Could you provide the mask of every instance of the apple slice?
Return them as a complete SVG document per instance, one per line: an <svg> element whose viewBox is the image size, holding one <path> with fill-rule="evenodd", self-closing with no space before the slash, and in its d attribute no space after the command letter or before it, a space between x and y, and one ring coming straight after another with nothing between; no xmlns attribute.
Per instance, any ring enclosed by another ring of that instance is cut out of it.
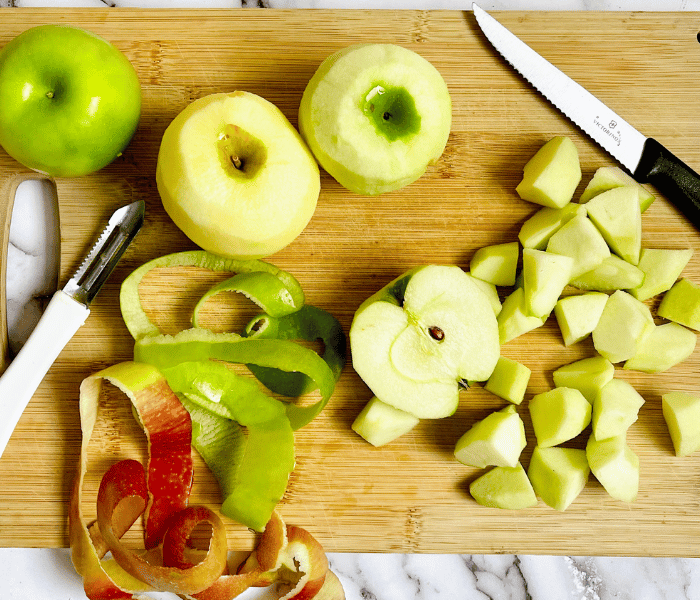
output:
<svg viewBox="0 0 700 600"><path fill-rule="evenodd" d="M635 355L625 362L623 369L634 370L650 373L657 373L665 371L685 360L693 353L697 342L697 334L690 330L674 322L670 322L655 327L640 345Z"/></svg>
<svg viewBox="0 0 700 600"><path fill-rule="evenodd" d="M591 471L612 498L630 503L636 499L638 493L640 470L638 456L628 447L624 434L614 437L601 440L596 440L592 435L587 444L586 455Z"/></svg>
<svg viewBox="0 0 700 600"><path fill-rule="evenodd" d="M557 388L535 395L530 401L528 406L537 443L540 448L552 447L572 439L578 435L587 427L591 420L592 406L577 389L562 387Z"/></svg>
<svg viewBox="0 0 700 600"><path fill-rule="evenodd" d="M479 248L474 254L470 262L470 272L472 276L498 286L511 286L515 283L519 254L519 242L510 242Z"/></svg>
<svg viewBox="0 0 700 600"><path fill-rule="evenodd" d="M376 396L384 402L420 418L439 418L451 415L457 407L460 381L486 381L495 367L500 353L496 316L486 295L463 270L455 266L427 265L409 271L366 300L356 311L349 333L353 365L356 371Z"/></svg>
<svg viewBox="0 0 700 600"><path fill-rule="evenodd" d="M523 276L524 310L530 315L541 318L549 316L558 301L559 297L569 281L574 261L571 257L533 249L523 249Z"/></svg>
<svg viewBox="0 0 700 600"><path fill-rule="evenodd" d="M410 431L419 423L419 419L408 413L393 407L373 396L356 418L351 427L360 436L375 447L383 446Z"/></svg>
<svg viewBox="0 0 700 600"><path fill-rule="evenodd" d="M579 158L577 150L571 139L565 136L556 136L543 145L532 158L528 161L523 169L523 178L516 188L516 192L522 199L549 207L560 208L570 202L581 179L581 172Z"/></svg>
<svg viewBox="0 0 700 600"><path fill-rule="evenodd" d="M700 286L686 278L682 278L671 287L666 293L659 306L657 313L659 316L675 322L700 332Z"/></svg>
<svg viewBox="0 0 700 600"><path fill-rule="evenodd" d="M605 166L599 168L591 179L581 195L579 201L582 205L595 196L610 189L625 186L629 186L638 188L640 208L640 212L645 212L655 199L654 195L648 190L620 168L616 166Z"/></svg>
<svg viewBox="0 0 700 600"><path fill-rule="evenodd" d="M608 298L606 294L598 292L590 292L582 294L562 297L554 307L554 313L566 347L578 343L590 335L597 325Z"/></svg>
<svg viewBox="0 0 700 600"><path fill-rule="evenodd" d="M454 455L460 462L466 465L481 468L489 466L500 466L515 467L518 463L519 457L526 444L524 425L514 406L510 405L503 409L492 413L483 419L477 422L466 432L462 435L455 446Z"/></svg>
<svg viewBox="0 0 700 600"><path fill-rule="evenodd" d="M700 397L684 392L670 392L662 395L662 407L663 415L671 437L676 455L680 457L689 455L700 449Z"/></svg>
<svg viewBox="0 0 700 600"><path fill-rule="evenodd" d="M529 315L525 312L524 299L524 291L522 287L518 287L507 296L502 305L502 309L497 318L500 344L504 344L532 330L542 326L546 321L547 317L537 317Z"/></svg>
<svg viewBox="0 0 700 600"><path fill-rule="evenodd" d="M523 224L518 235L521 245L525 248L532 248L540 250L545 250L550 237L562 226L570 220L579 214L587 215L586 208L580 204L569 202L561 208L544 207L539 210Z"/></svg>
<svg viewBox="0 0 700 600"><path fill-rule="evenodd" d="M628 291L640 301L644 301L656 295L669 290L674 284L693 255L693 249L685 249L679 250L642 248L638 266L645 276L642 282Z"/></svg>
<svg viewBox="0 0 700 600"><path fill-rule="evenodd" d="M500 356L496 366L492 374L484 386L486 390L514 404L519 405L523 400L531 374L531 370L524 365L514 360L504 356Z"/></svg>
<svg viewBox="0 0 700 600"><path fill-rule="evenodd" d="M639 262L642 232L641 221L641 213L639 207L639 193L637 187L617 187L601 193L593 198L586 204L588 216L598 228L613 252L628 262L635 265Z"/></svg>
<svg viewBox="0 0 700 600"><path fill-rule="evenodd" d="M541 448L537 445L533 452L527 474L535 492L547 505L559 511L565 511L578 496L586 485L590 472L585 450L561 447Z"/></svg>
<svg viewBox="0 0 700 600"><path fill-rule="evenodd" d="M579 214L569 221L550 237L547 246L547 251L572 257L575 261L571 271L571 279L574 279L598 266L602 261L610 255L610 250L603 236L589 218L583 214Z"/></svg>
<svg viewBox="0 0 700 600"><path fill-rule="evenodd" d="M596 441L623 435L632 424L637 420L639 411L646 400L636 391L632 385L623 380L614 378L601 388L593 404L592 421L593 437Z"/></svg>
<svg viewBox="0 0 700 600"><path fill-rule="evenodd" d="M186 107L168 126L161 141L156 171L156 182L164 208L173 221L194 243L216 255L232 258L254 258L268 256L282 249L294 240L308 224L315 210L320 190L320 175L317 163L298 133L277 107L259 96L247 92L238 91L230 93L218 93L199 98Z"/></svg>
<svg viewBox="0 0 700 600"><path fill-rule="evenodd" d="M531 507L537 505L537 498L523 466L519 463L514 467L495 467L472 482L469 487L470 494L478 504L488 507L502 509L517 510Z"/></svg>
<svg viewBox="0 0 700 600"><path fill-rule="evenodd" d="M593 269L574 278L569 282L572 286L582 290L590 291L611 292L621 289L625 290L641 285L645 278L644 272L636 266L613 254L606 258Z"/></svg>
<svg viewBox="0 0 700 600"><path fill-rule="evenodd" d="M611 362L600 355L579 360L556 369L553 373L554 386L578 389L592 405L601 388L613 379L615 370Z"/></svg>
<svg viewBox="0 0 700 600"><path fill-rule="evenodd" d="M349 46L327 57L307 84L299 108L299 129L322 167L344 187L361 194L378 194L398 189L411 183L423 175L428 165L436 162L444 151L451 128L451 99L444 79L432 64L415 52L397 45L369 43Z"/></svg>
<svg viewBox="0 0 700 600"><path fill-rule="evenodd" d="M592 334L595 349L612 363L616 363L628 360L636 354L646 338L655 327L653 318L648 307L625 291L618 290L610 296L604 308L597 326Z"/></svg>

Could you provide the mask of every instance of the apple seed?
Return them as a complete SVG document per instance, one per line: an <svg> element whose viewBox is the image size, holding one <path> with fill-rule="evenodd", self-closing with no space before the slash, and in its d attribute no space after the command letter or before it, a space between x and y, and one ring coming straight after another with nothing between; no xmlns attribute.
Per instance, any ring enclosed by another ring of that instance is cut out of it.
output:
<svg viewBox="0 0 700 600"><path fill-rule="evenodd" d="M428 332L432 338L439 342L444 340L445 336L444 331L440 327L436 326L432 326L428 328Z"/></svg>

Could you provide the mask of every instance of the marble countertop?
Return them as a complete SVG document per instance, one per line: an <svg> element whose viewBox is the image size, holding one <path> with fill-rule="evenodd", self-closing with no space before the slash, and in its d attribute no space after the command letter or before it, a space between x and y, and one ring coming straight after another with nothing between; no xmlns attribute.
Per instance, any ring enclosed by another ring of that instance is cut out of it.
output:
<svg viewBox="0 0 700 600"><path fill-rule="evenodd" d="M700 600L700 558L575 557L571 556L347 554L329 554L332 567L341 580L348 600L436 600L444 598L450 600L567 600ZM8 320L14 349L20 346L41 314L42 298L56 289L54 254L50 251L58 234L54 226L52 189L39 182L27 182L21 186L15 201L10 239L7 286L8 298ZM68 550L2 548L0 552L0 597L7 599L47 600L74 600L85 598L81 580L72 568ZM47 6L119 7L286 8L441 9L462 10L472 3L458 0L111 0L0 0L0 6L28 7ZM485 10L522 10L691 11L700 10L700 0L483 0L480 4ZM240 598L260 597L258 592L249 592ZM152 598L176 598L168 594L156 594Z"/></svg>

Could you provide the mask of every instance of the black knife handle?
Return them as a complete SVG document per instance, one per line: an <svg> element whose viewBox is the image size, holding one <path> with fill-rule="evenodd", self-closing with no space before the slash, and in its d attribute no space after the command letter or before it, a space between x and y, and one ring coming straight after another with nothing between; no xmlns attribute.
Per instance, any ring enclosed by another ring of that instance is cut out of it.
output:
<svg viewBox="0 0 700 600"><path fill-rule="evenodd" d="M700 176L661 144L652 138L647 138L639 164L633 174L635 179L642 183L650 183L670 201L681 210L696 228L700 229Z"/></svg>

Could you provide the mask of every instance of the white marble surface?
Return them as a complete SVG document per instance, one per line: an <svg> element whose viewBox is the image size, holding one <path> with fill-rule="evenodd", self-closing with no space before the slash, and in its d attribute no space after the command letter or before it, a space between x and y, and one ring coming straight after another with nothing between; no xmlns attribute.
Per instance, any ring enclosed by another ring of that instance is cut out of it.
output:
<svg viewBox="0 0 700 600"><path fill-rule="evenodd" d="M576 557L509 555L488 556L465 555L330 554L332 568L342 580L348 600L531 600L700 600L700 559ZM51 275L55 269L51 253L41 250L53 241L51 190L35 182L23 186L16 200L11 235L10 260L7 285L9 297L8 318L16 345L21 343L41 313L41 298L56 287ZM72 568L67 549L0 549L0 598L14 600L76 600L84 598L81 581ZM62 0L51 2L44 0L0 0L0 6L53 6L224 7L464 9L472 3L456 0L182 0ZM700 10L700 0L483 0L479 5L488 10L600 10L691 11ZM259 597L259 593L249 593L241 598ZM174 596L159 594L156 598L170 598Z"/></svg>

